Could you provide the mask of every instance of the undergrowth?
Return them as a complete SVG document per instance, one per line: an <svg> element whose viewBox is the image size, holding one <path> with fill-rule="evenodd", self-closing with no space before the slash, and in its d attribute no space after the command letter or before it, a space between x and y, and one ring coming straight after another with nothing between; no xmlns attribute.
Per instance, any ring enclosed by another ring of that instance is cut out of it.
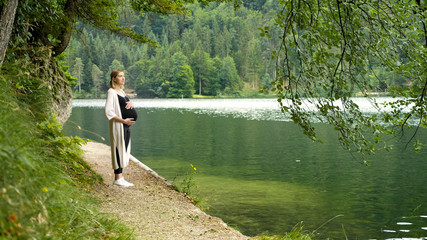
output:
<svg viewBox="0 0 427 240"><path fill-rule="evenodd" d="M43 94L43 88L42 79L35 78L26 73L31 70L31 66L24 70L18 60L15 65L3 66L0 76L0 156L2 167L0 174L0 239L129 239L133 238L131 231L124 225L97 211L97 200L88 194L92 185L100 183L101 177L91 170L83 159L80 145L86 142L78 137L70 137L63 135L61 126L56 120L43 106L42 102L48 102L48 94Z"/></svg>

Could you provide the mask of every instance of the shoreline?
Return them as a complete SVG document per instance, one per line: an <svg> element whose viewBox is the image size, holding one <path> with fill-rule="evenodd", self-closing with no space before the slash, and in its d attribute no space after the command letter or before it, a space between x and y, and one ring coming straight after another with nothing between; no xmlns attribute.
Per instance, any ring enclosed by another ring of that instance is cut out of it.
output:
<svg viewBox="0 0 427 240"><path fill-rule="evenodd" d="M127 180L135 184L135 187L123 188L112 185L114 177L113 171L111 167L110 147L102 143L93 142L89 142L82 146L84 160L90 165L93 170L103 177L104 183L94 189L93 195L100 200L99 210L104 213L110 214L113 219L119 220L133 230L136 239L239 239L253 239L228 226L219 218L211 216L202 211L189 200L184 194L172 189L173 184L159 175L147 166L132 156L129 166L124 169L124 175Z"/></svg>

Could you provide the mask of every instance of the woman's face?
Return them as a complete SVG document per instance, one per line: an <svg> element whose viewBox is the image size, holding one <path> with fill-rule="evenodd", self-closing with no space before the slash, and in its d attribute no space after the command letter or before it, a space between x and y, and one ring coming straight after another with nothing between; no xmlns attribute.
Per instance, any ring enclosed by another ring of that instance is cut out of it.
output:
<svg viewBox="0 0 427 240"><path fill-rule="evenodd" d="M119 86L123 86L125 82L125 77L123 72L120 72L115 78L114 80L116 84L121 85Z"/></svg>

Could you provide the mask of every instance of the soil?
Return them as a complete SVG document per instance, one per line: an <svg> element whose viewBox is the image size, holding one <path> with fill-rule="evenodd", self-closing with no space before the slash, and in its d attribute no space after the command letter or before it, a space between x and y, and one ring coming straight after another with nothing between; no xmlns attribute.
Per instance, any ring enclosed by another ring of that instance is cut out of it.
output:
<svg viewBox="0 0 427 240"><path fill-rule="evenodd" d="M228 226L219 218L208 215L193 204L187 196L174 190L169 186L167 181L155 177L156 173L146 169L131 161L129 166L124 169L124 176L126 180L135 184L135 186L126 188L113 185L114 175L111 165L110 147L101 143L89 142L82 147L85 152L84 157L91 167L95 171L103 177L104 183L95 189L94 194L100 201L100 211L113 214L111 216L118 219L132 229L137 239L222 239L251 239L234 229Z"/></svg>

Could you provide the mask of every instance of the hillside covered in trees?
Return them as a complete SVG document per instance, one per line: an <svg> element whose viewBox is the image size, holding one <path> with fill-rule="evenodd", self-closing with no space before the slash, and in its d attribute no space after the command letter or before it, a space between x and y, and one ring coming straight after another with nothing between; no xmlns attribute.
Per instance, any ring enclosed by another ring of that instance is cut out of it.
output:
<svg viewBox="0 0 427 240"><path fill-rule="evenodd" d="M185 15L171 15L167 16L151 13L140 15L132 11L129 5L120 6L119 24L130 26L137 32L144 34L149 38L157 42L159 49L146 44L137 44L128 39L82 24L77 27L79 33L72 38L65 62L70 66L70 72L76 78L75 97L101 97L106 90L111 70L117 68L125 70L127 81L126 88L135 89L140 97L190 97L194 94L209 96L253 96L257 94L260 87L271 87L270 82L275 79L276 67L276 60L270 56L273 51L278 51L282 42L282 30L275 22L277 13L282 7L278 0L258 0L245 3L235 10L233 3L212 3L208 6L199 3L187 5L190 11ZM385 91L390 86L401 86L407 83L402 79L386 71L379 65L372 65L374 71L365 77L370 79L374 91ZM260 30L267 26L269 37L264 36Z"/></svg>
<svg viewBox="0 0 427 240"><path fill-rule="evenodd" d="M277 48L280 43L278 36L280 31L275 31L276 35L269 39L260 36L258 28L267 25L271 25L279 5L278 1L269 0L253 1L253 2L236 10L232 3L212 3L208 6L193 4L188 6L191 12L186 15L163 16L156 14L137 15L131 11L129 6L121 6L120 21L124 24L132 26L137 32L142 33L159 44L161 48L154 48L148 45L135 44L128 40L121 37L105 33L83 25L79 28L82 34L72 39L68 52L67 61L73 76L77 78L76 96L83 96L87 93L94 97L99 97L106 89L109 74L112 69L118 68L126 70L127 87L135 89L140 97L190 97L194 94L216 96L224 94L229 95L237 94L244 88L257 90L261 86L269 83L274 75L274 62L270 58L271 50Z"/></svg>
<svg viewBox="0 0 427 240"><path fill-rule="evenodd" d="M197 3L187 6L191 12L185 15L178 15L166 16L155 14L138 15L131 11L129 6L121 6L119 18L123 25L130 25L138 32L157 42L160 48L155 48L148 45L136 44L126 39L83 25L78 28L82 33L72 39L66 60L73 76L77 78L75 89L76 96L88 96L99 97L106 89L109 74L112 69L118 68L126 70L127 88L134 88L140 97L190 97L194 94L214 96L238 94L244 88L258 90L260 86L269 84L275 72L274 63L270 56L272 49L276 49L280 43L278 36L279 30L272 32L272 38L261 37L258 28L267 25L271 25L279 5L278 1L268 0L259 0L235 10L232 3L211 3L208 7Z"/></svg>

